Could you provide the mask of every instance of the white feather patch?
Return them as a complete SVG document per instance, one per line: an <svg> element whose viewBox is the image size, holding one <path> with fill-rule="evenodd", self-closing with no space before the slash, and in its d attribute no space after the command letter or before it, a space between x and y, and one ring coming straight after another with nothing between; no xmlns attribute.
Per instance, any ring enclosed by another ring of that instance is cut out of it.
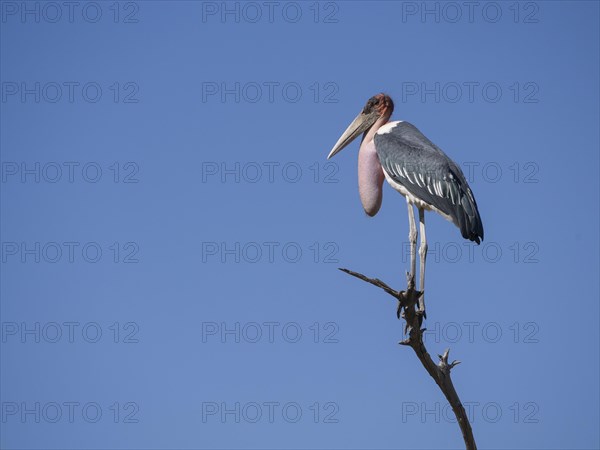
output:
<svg viewBox="0 0 600 450"><path fill-rule="evenodd" d="M403 121L395 121L393 122L389 122L385 124L378 129L377 134L381 134L379 135L390 133L393 128L395 128L398 124L402 122Z"/></svg>

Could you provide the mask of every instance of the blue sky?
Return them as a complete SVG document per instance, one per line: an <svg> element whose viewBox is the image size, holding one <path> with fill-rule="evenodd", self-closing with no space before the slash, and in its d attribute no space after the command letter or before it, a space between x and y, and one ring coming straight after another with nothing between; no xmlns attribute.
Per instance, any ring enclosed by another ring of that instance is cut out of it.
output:
<svg viewBox="0 0 600 450"><path fill-rule="evenodd" d="M463 168L478 201L486 237L480 247L462 239L456 226L428 213L427 346L433 356L450 346L451 356L464 362L453 370L454 383L468 411L479 448L550 449L599 448L599 213L599 6L597 2L482 2L467 7L461 2L85 2L76 4L1 1L1 13L1 314L0 447L15 448L461 448L461 434L443 397L410 349L396 345L403 337L393 298L335 269L345 266L403 288L408 224L404 199L386 185L381 213L368 219L359 203L356 174L358 142L327 162L326 154L369 97L384 90L395 100L394 119L411 121Z"/></svg>

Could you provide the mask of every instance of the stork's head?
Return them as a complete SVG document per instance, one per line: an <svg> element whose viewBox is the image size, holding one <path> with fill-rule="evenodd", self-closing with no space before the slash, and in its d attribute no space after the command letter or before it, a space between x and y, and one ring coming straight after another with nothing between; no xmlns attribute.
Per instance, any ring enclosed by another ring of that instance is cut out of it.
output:
<svg viewBox="0 0 600 450"><path fill-rule="evenodd" d="M378 122L381 126L388 121L393 111L394 107L392 99L386 94L380 93L370 98L361 112L348 127L339 139L329 154L327 159L329 159L348 145L357 137L361 134L366 132Z"/></svg>

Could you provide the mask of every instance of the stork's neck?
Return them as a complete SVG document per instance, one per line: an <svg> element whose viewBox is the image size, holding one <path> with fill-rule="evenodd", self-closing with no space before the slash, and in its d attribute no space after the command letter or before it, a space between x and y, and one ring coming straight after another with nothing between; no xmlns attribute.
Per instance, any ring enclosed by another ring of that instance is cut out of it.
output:
<svg viewBox="0 0 600 450"><path fill-rule="evenodd" d="M385 114L384 114L363 134L363 138L361 144L361 148L373 140L375 135L379 128L388 122L391 116L391 111Z"/></svg>

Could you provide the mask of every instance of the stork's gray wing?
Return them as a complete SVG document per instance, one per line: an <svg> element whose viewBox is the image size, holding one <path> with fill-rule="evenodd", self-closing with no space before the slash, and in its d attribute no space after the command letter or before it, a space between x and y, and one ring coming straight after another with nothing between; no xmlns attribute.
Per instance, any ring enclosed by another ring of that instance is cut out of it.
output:
<svg viewBox="0 0 600 450"><path fill-rule="evenodd" d="M376 134L374 140L377 153L383 169L391 179L405 188L409 193L447 215L459 228L463 237L479 244L484 236L482 223L474 196L460 168L438 147L429 140L414 126L407 122L395 122L384 125Z"/></svg>

